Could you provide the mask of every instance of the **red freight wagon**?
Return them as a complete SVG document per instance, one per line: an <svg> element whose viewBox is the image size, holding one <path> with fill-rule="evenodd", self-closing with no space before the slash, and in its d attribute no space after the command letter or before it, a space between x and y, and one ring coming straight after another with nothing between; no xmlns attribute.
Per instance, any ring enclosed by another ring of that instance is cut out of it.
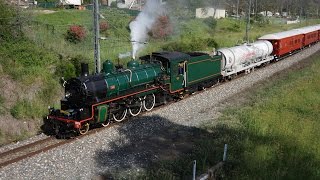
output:
<svg viewBox="0 0 320 180"><path fill-rule="evenodd" d="M320 24L315 26L318 30L318 41L320 41Z"/></svg>
<svg viewBox="0 0 320 180"><path fill-rule="evenodd" d="M294 51L302 48L303 46L303 41L304 35L300 32L296 30L292 30L288 31L265 35L259 38L259 40L267 40L271 42L274 48L273 53L275 56L280 57Z"/></svg>
<svg viewBox="0 0 320 180"><path fill-rule="evenodd" d="M318 28L314 26L309 26L311 27L307 27L296 29L296 30L300 32L304 35L303 46L307 46L318 41L319 39L319 35Z"/></svg>

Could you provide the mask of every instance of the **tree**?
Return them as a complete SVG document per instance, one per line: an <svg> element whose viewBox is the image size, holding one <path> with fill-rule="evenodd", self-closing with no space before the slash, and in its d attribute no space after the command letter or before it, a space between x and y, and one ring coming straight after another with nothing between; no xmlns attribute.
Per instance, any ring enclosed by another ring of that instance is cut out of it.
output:
<svg viewBox="0 0 320 180"><path fill-rule="evenodd" d="M2 0L0 0L0 41L1 39L3 40L12 39L11 37L17 32L15 27L13 26L15 25L14 22L16 22L17 18L16 20L17 15L16 12L12 6L8 5Z"/></svg>

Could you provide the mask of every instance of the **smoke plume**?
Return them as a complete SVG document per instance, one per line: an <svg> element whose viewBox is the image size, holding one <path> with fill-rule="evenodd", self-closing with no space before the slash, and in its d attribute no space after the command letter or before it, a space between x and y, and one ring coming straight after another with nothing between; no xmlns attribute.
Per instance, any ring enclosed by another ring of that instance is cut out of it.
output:
<svg viewBox="0 0 320 180"><path fill-rule="evenodd" d="M158 17L164 14L164 10L159 0L147 0L147 1L143 9L136 18L135 20L130 23L131 36L132 46L132 55L134 60L137 54L144 46L149 37L148 33L152 28L153 24L154 24Z"/></svg>

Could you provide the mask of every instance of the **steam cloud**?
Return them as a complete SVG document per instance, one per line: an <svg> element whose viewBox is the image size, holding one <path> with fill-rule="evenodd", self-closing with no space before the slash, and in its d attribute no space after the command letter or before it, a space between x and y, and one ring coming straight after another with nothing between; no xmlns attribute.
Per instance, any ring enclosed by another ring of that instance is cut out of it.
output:
<svg viewBox="0 0 320 180"><path fill-rule="evenodd" d="M147 1L143 9L139 14L134 21L131 22L129 26L131 31L132 53L133 58L134 60L137 54L144 46L149 37L148 33L159 16L161 16L164 12L164 10L159 0L147 0Z"/></svg>

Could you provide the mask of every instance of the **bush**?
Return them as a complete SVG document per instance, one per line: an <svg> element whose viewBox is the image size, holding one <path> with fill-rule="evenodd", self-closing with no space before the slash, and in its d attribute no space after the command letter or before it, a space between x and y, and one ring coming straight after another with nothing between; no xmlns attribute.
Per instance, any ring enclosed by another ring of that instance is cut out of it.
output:
<svg viewBox="0 0 320 180"><path fill-rule="evenodd" d="M81 72L81 63L87 63L89 60L80 55L74 57L61 60L58 66L56 71L58 76L60 77L64 77L66 80L77 76L80 76Z"/></svg>
<svg viewBox="0 0 320 180"><path fill-rule="evenodd" d="M101 32L105 32L109 29L109 25L108 22L104 21L101 21L99 24L100 33Z"/></svg>
<svg viewBox="0 0 320 180"><path fill-rule="evenodd" d="M212 29L213 33L216 28L217 24L217 20L212 17L210 17L205 19L204 18L204 22L210 29L211 31Z"/></svg>
<svg viewBox="0 0 320 180"><path fill-rule="evenodd" d="M70 42L74 43L78 43L84 40L86 36L86 32L84 27L79 25L72 25L72 27L71 25L67 31L67 34L65 35L65 39Z"/></svg>
<svg viewBox="0 0 320 180"><path fill-rule="evenodd" d="M110 7L113 8L117 8L117 3L118 2L114 1L112 3L111 1Z"/></svg>
<svg viewBox="0 0 320 180"><path fill-rule="evenodd" d="M43 116L46 112L44 108L39 104L34 102L30 102L30 101L24 99L24 100L17 101L17 102L12 108L10 111L12 116L17 119L21 119L30 118L35 119L35 118Z"/></svg>
<svg viewBox="0 0 320 180"><path fill-rule="evenodd" d="M228 31L235 32L241 32L241 28L239 24L238 23L234 23L230 28L230 25L227 29Z"/></svg>
<svg viewBox="0 0 320 180"><path fill-rule="evenodd" d="M57 67L56 72L59 77L64 77L66 80L76 76L76 71L74 66L71 62L67 61L63 61L62 63L61 61Z"/></svg>
<svg viewBox="0 0 320 180"><path fill-rule="evenodd" d="M4 2L6 1L0 0L0 40L8 40L12 39L12 35L16 33L16 29L17 29L13 24L16 20L16 16L17 16L16 12L13 8Z"/></svg>
<svg viewBox="0 0 320 180"><path fill-rule="evenodd" d="M109 26L108 22L104 21L103 21L99 23L99 27L101 36L108 37L109 35L108 31L110 27Z"/></svg>
<svg viewBox="0 0 320 180"><path fill-rule="evenodd" d="M4 102L5 102L4 98L0 95L0 115L5 113Z"/></svg>
<svg viewBox="0 0 320 180"><path fill-rule="evenodd" d="M160 16L155 23L155 24L152 29L150 33L151 37L152 37L156 39L161 39L166 37L172 34L173 30L173 28L171 24L170 20L168 16Z"/></svg>

